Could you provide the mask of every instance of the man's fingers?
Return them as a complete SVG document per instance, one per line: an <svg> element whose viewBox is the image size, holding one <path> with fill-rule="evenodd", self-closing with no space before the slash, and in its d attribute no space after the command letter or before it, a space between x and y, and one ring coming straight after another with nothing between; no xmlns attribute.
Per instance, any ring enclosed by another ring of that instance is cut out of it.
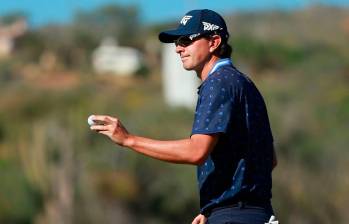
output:
<svg viewBox="0 0 349 224"><path fill-rule="evenodd" d="M198 224L198 220L197 222L198 217L195 217L191 224Z"/></svg>
<svg viewBox="0 0 349 224"><path fill-rule="evenodd" d="M191 223L194 224L205 224L205 221L204 220L200 218L195 218L197 219L193 219L195 220Z"/></svg>
<svg viewBox="0 0 349 224"><path fill-rule="evenodd" d="M91 119L95 122L88 122L93 124L90 127L91 130L95 131L100 134L102 134L108 137L114 142L119 145L124 146L125 143L129 134L122 124L121 123L117 118L105 115L92 115L92 118L88 118L91 120Z"/></svg>
<svg viewBox="0 0 349 224"><path fill-rule="evenodd" d="M110 132L108 131L99 131L99 133L104 135L109 136L110 134Z"/></svg>
<svg viewBox="0 0 349 224"><path fill-rule="evenodd" d="M93 125L89 128L92 130L97 131L105 131L109 130L109 127L106 125Z"/></svg>
<svg viewBox="0 0 349 224"><path fill-rule="evenodd" d="M105 115L93 115L93 120L95 121L99 121L104 123L105 124L109 124L113 122L117 122L118 120L117 118Z"/></svg>
<svg viewBox="0 0 349 224"><path fill-rule="evenodd" d="M195 218L192 222L192 224L205 224L207 220L206 221L206 217L202 215L199 215L196 217Z"/></svg>
<svg viewBox="0 0 349 224"><path fill-rule="evenodd" d="M108 119L114 122L117 122L119 120L115 117L107 116L107 120Z"/></svg>
<svg viewBox="0 0 349 224"><path fill-rule="evenodd" d="M195 218L192 223L193 224L200 224L198 219L196 218Z"/></svg>

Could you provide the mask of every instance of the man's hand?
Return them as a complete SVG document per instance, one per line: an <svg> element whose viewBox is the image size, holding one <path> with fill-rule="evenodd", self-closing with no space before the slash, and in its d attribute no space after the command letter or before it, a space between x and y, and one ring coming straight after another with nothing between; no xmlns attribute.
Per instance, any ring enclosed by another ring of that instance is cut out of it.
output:
<svg viewBox="0 0 349 224"><path fill-rule="evenodd" d="M126 129L118 119L114 117L103 115L93 115L92 119L96 124L91 126L90 129L96 131L101 134L108 136L112 141L121 146L125 146L127 141L129 137L129 133Z"/></svg>
<svg viewBox="0 0 349 224"><path fill-rule="evenodd" d="M204 162L211 151L212 151L218 140L219 134L206 135L204 134L193 134L190 138L178 140L172 140L164 141L147 138L130 134L118 119L114 117L103 115L93 115L89 119L91 124L90 129L107 136L115 143L121 146L129 148L137 152L156 159L168 162L186 164L200 165Z"/></svg>
<svg viewBox="0 0 349 224"><path fill-rule="evenodd" d="M204 215L200 214L196 217L195 218L192 222L192 224L205 224L207 221L207 219Z"/></svg>

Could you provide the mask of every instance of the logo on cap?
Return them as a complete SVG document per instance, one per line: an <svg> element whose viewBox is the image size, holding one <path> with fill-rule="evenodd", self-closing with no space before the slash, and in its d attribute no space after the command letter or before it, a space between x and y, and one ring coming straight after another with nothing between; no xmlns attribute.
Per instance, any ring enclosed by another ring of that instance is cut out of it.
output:
<svg viewBox="0 0 349 224"><path fill-rule="evenodd" d="M189 36L189 39L192 40L197 37L200 36L200 33L195 33L197 34L193 34Z"/></svg>
<svg viewBox="0 0 349 224"><path fill-rule="evenodd" d="M203 26L204 26L203 30L212 31L220 29L220 27L214 24L213 24L206 22L202 22Z"/></svg>
<svg viewBox="0 0 349 224"><path fill-rule="evenodd" d="M180 22L181 24L186 25L186 23L193 17L189 15L187 15L183 17Z"/></svg>

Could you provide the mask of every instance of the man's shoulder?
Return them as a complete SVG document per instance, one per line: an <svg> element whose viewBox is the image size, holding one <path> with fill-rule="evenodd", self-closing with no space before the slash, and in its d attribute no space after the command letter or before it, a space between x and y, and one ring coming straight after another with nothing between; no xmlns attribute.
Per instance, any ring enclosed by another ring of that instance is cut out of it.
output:
<svg viewBox="0 0 349 224"><path fill-rule="evenodd" d="M226 66L219 69L213 73L209 76L204 84L206 86L230 87L234 88L235 87L244 87L248 86L253 83L249 77L234 67L230 66Z"/></svg>

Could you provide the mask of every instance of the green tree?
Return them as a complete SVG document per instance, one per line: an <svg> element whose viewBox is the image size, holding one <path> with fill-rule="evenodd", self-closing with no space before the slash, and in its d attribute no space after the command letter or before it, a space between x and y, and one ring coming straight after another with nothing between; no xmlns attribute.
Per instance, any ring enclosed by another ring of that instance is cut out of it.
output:
<svg viewBox="0 0 349 224"><path fill-rule="evenodd" d="M82 11L78 12L75 17L74 21L74 25L77 29L86 33L89 33L99 38L106 36L112 36L117 38L122 44L135 45L139 40L139 36L141 28L139 17L138 9L134 6L128 7L123 7L115 5L107 5L90 12Z"/></svg>

